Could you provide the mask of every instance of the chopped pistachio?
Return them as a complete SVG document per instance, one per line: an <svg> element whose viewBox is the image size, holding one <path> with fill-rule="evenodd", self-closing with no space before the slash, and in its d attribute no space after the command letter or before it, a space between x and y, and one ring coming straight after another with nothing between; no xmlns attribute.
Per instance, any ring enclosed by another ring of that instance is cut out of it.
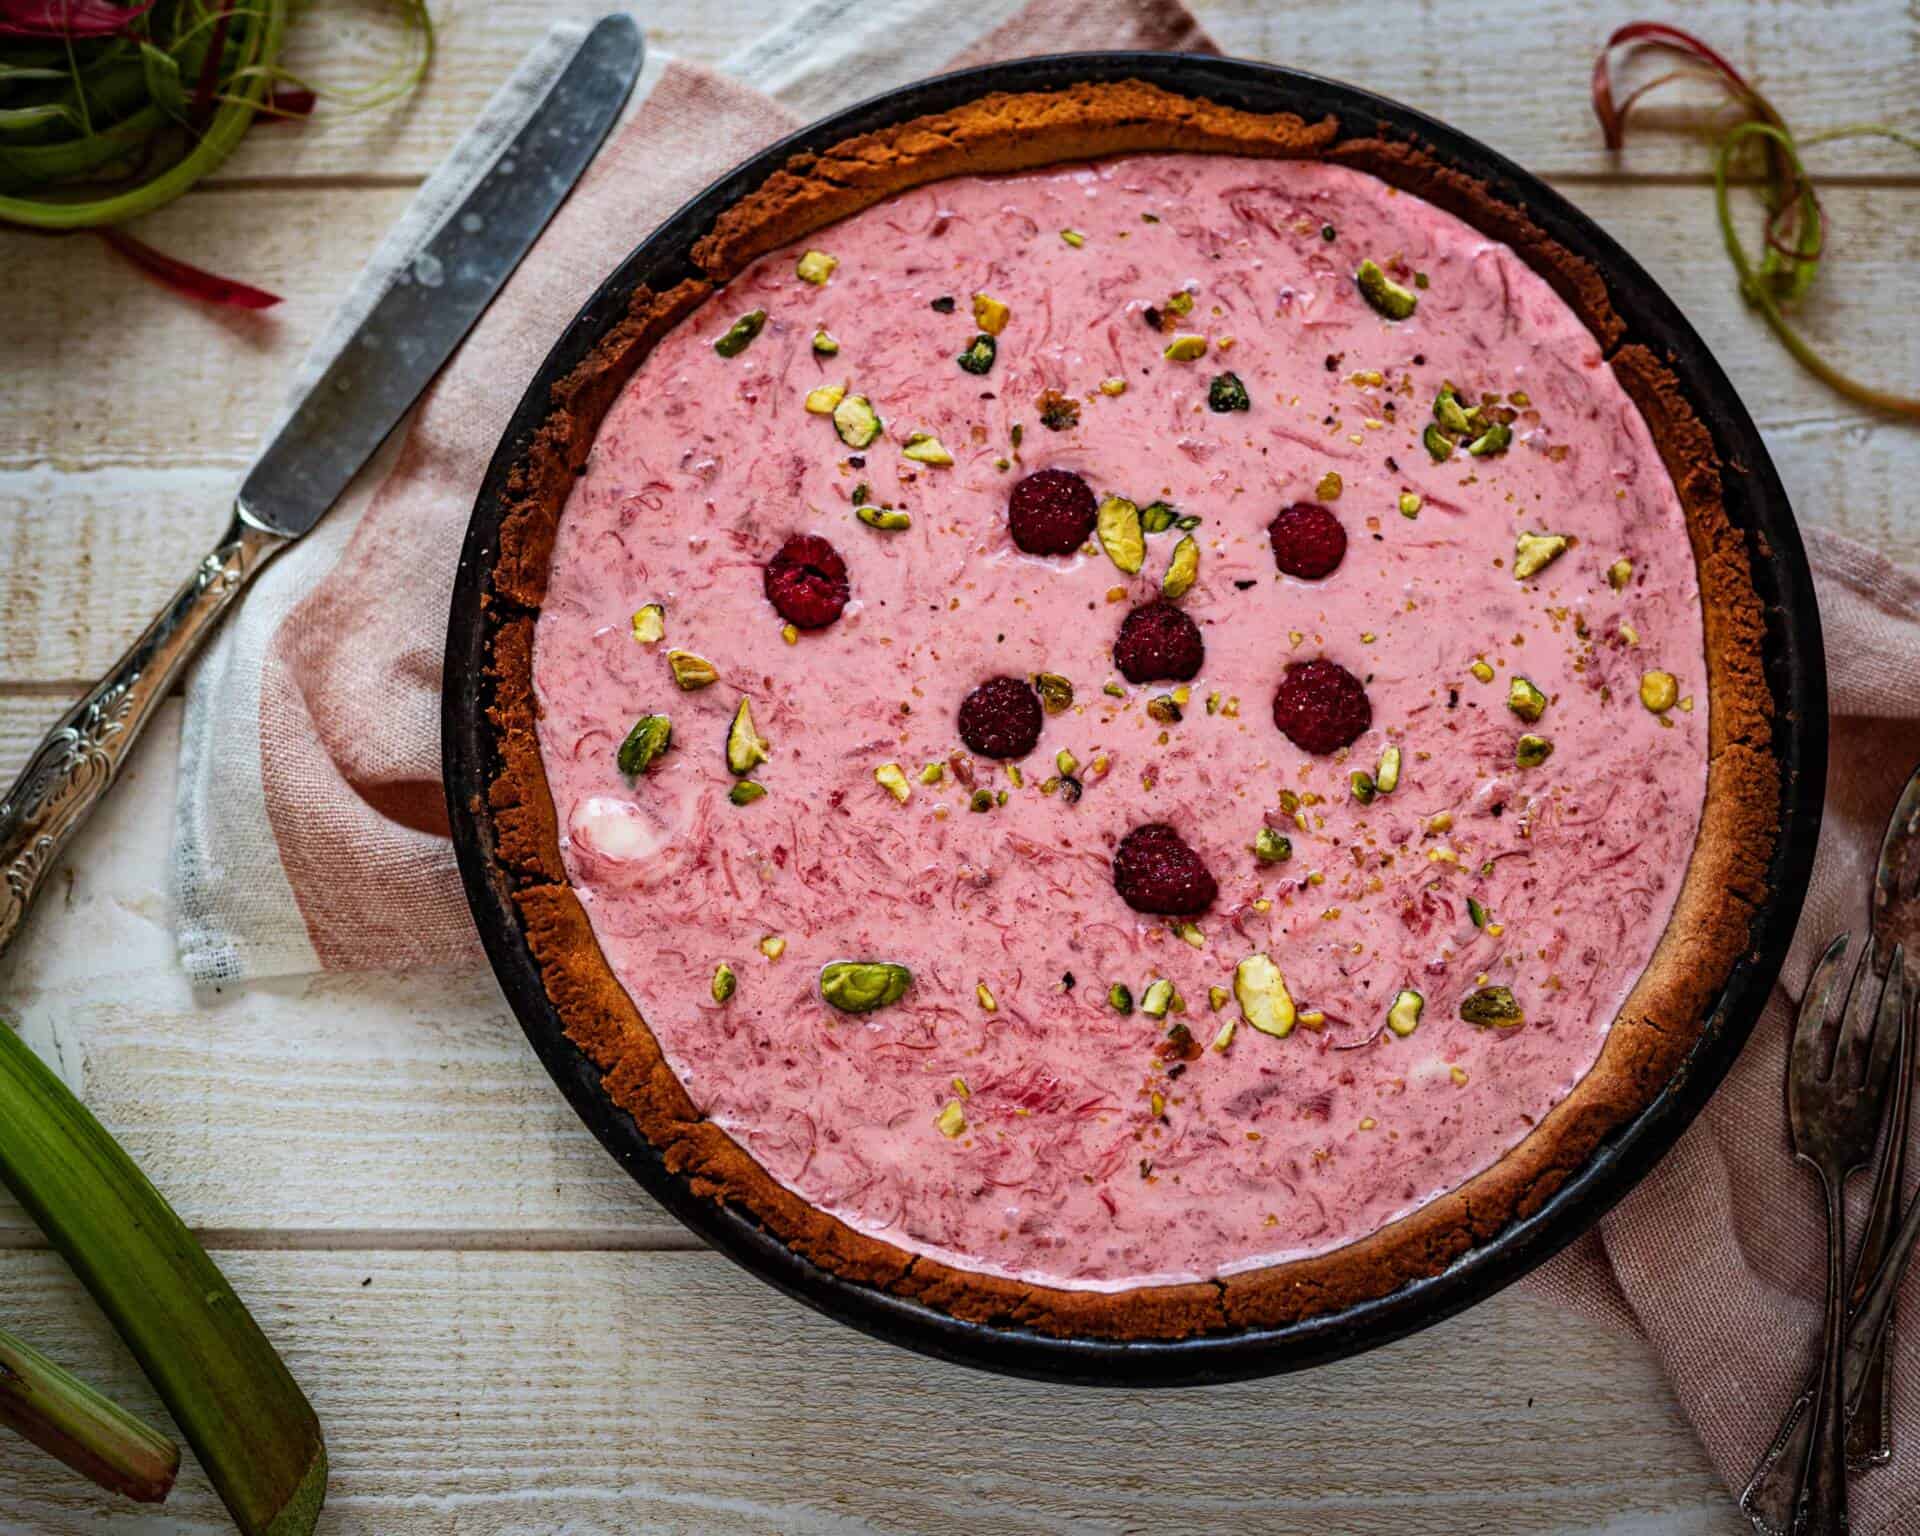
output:
<svg viewBox="0 0 1920 1536"><path fill-rule="evenodd" d="M993 336L983 331L977 334L967 348L956 357L957 364L964 371L977 375L985 375L991 370L997 355L997 344Z"/></svg>
<svg viewBox="0 0 1920 1536"><path fill-rule="evenodd" d="M1071 681L1063 675L1049 672L1041 672L1034 676L1034 685L1046 714L1058 715L1073 705L1074 691Z"/></svg>
<svg viewBox="0 0 1920 1536"><path fill-rule="evenodd" d="M909 435L902 455L908 459L934 466L950 466L955 462L951 454L933 433L914 432Z"/></svg>
<svg viewBox="0 0 1920 1536"><path fill-rule="evenodd" d="M1398 746L1390 745L1384 748L1374 778L1375 786L1379 793L1390 794L1397 788L1402 767L1402 752Z"/></svg>
<svg viewBox="0 0 1920 1536"><path fill-rule="evenodd" d="M1141 1011L1151 1017L1164 1017L1172 1003L1174 992L1172 981L1163 978L1152 981L1147 988L1141 1001Z"/></svg>
<svg viewBox="0 0 1920 1536"><path fill-rule="evenodd" d="M833 356L838 354L841 346L836 339L824 329L816 330L812 339L811 346L814 353L821 356Z"/></svg>
<svg viewBox="0 0 1920 1536"><path fill-rule="evenodd" d="M1288 861L1292 856L1291 840L1264 824L1257 833L1253 849L1259 862L1274 863Z"/></svg>
<svg viewBox="0 0 1920 1536"><path fill-rule="evenodd" d="M1524 580L1536 574L1561 556L1570 545L1566 536L1522 531L1516 539L1513 573L1516 580Z"/></svg>
<svg viewBox="0 0 1920 1536"><path fill-rule="evenodd" d="M1510 681L1506 705L1514 715L1529 723L1537 722L1542 716L1548 704L1547 696L1525 676L1516 675Z"/></svg>
<svg viewBox="0 0 1920 1536"><path fill-rule="evenodd" d="M1098 387L1101 393L1110 397L1118 397L1126 392L1128 386L1126 378L1115 376L1101 379Z"/></svg>
<svg viewBox="0 0 1920 1536"><path fill-rule="evenodd" d="M927 763L919 772L919 780L923 785L930 786L938 785L943 781L945 773L945 764L936 761Z"/></svg>
<svg viewBox="0 0 1920 1536"><path fill-rule="evenodd" d="M1468 445L1467 452L1473 457L1493 456L1504 452L1510 447L1513 435L1510 426L1503 422L1495 421Z"/></svg>
<svg viewBox="0 0 1920 1536"><path fill-rule="evenodd" d="M725 755L729 769L737 776L745 776L761 763L769 761L770 745L758 735L752 718L749 699L743 697L738 705L726 738Z"/></svg>
<svg viewBox="0 0 1920 1536"><path fill-rule="evenodd" d="M841 1012L864 1013L898 1002L907 993L912 981L911 973L906 966L888 962L842 961L827 964L820 973L819 984L822 999Z"/></svg>
<svg viewBox="0 0 1920 1536"><path fill-rule="evenodd" d="M1633 563L1628 559L1622 558L1615 561L1609 568L1607 575L1610 587L1616 591L1622 590L1630 583L1633 573Z"/></svg>
<svg viewBox="0 0 1920 1536"><path fill-rule="evenodd" d="M1455 442L1437 424L1429 423L1424 430L1422 441L1431 458L1438 462L1444 462L1452 457L1455 450Z"/></svg>
<svg viewBox="0 0 1920 1536"><path fill-rule="evenodd" d="M734 995L737 985L737 978L731 967L724 961L717 965L710 984L710 993L715 1003L724 1004Z"/></svg>
<svg viewBox="0 0 1920 1536"><path fill-rule="evenodd" d="M784 643L790 646L798 644L799 632L797 626L789 623L782 626L780 633Z"/></svg>
<svg viewBox="0 0 1920 1536"><path fill-rule="evenodd" d="M1442 429L1451 434L1466 435L1473 431L1473 423L1464 407L1460 403L1451 385L1442 388L1436 397L1433 408L1433 417Z"/></svg>
<svg viewBox="0 0 1920 1536"><path fill-rule="evenodd" d="M1010 310L1008 305L983 293L976 293L972 300L972 312L975 323L981 331L996 336L1002 333L1010 316Z"/></svg>
<svg viewBox="0 0 1920 1536"><path fill-rule="evenodd" d="M1183 942L1196 949L1204 949L1206 942L1204 933L1196 924L1186 921L1176 921L1170 925L1172 932Z"/></svg>
<svg viewBox="0 0 1920 1536"><path fill-rule="evenodd" d="M709 686L718 681L719 674L713 664L704 658L681 649L670 649L666 655L675 684L684 691L695 691Z"/></svg>
<svg viewBox="0 0 1920 1536"><path fill-rule="evenodd" d="M837 433L843 443L856 450L869 446L880 433L882 422L866 396L848 393L833 406L832 417Z"/></svg>
<svg viewBox="0 0 1920 1536"><path fill-rule="evenodd" d="M1262 1033L1285 1039L1292 1031L1296 1021L1295 1006L1279 969L1264 951L1257 951L1240 961L1236 968L1233 987L1235 997L1247 1022Z"/></svg>
<svg viewBox="0 0 1920 1536"><path fill-rule="evenodd" d="M1022 771L1018 764L1013 762L1007 762L1004 766L1010 782L1015 789L1024 787L1024 779Z"/></svg>
<svg viewBox="0 0 1920 1536"><path fill-rule="evenodd" d="M1102 694L1119 699L1123 699L1127 697L1125 689L1117 683L1110 681L1102 685ZM1119 589L1124 593L1124 589Z"/></svg>
<svg viewBox="0 0 1920 1536"><path fill-rule="evenodd" d="M1470 896L1466 898L1469 917L1476 929L1485 929L1487 925L1487 915L1484 906L1474 897Z"/></svg>
<svg viewBox="0 0 1920 1536"><path fill-rule="evenodd" d="M1250 410L1250 397L1244 384L1237 375L1231 372L1224 372L1214 377L1210 384L1208 392L1208 408L1216 413L1245 412Z"/></svg>
<svg viewBox="0 0 1920 1536"><path fill-rule="evenodd" d="M1231 1000L1231 993L1228 988L1217 985L1211 985L1208 989L1208 999L1209 1011L1217 1013Z"/></svg>
<svg viewBox="0 0 1920 1536"><path fill-rule="evenodd" d="M956 1139L968 1129L962 1104L958 1099L947 1101L935 1121L936 1127L942 1135L949 1139Z"/></svg>
<svg viewBox="0 0 1920 1536"><path fill-rule="evenodd" d="M1157 500L1143 509L1141 513L1143 531L1148 534L1158 534L1174 527L1178 517L1177 509L1165 501Z"/></svg>
<svg viewBox="0 0 1920 1536"><path fill-rule="evenodd" d="M903 531L911 526L911 515L903 509L861 506L855 509L855 516L863 523L877 530L886 531Z"/></svg>
<svg viewBox="0 0 1920 1536"><path fill-rule="evenodd" d="M1524 1013L1508 986L1482 986L1464 998L1460 1007L1460 1017L1467 1022L1479 1025L1490 1025L1501 1028L1514 1028L1524 1023Z"/></svg>
<svg viewBox="0 0 1920 1536"><path fill-rule="evenodd" d="M799 259L796 269L797 276L803 280L816 285L826 285L839 263L838 259L827 253L810 249Z"/></svg>
<svg viewBox="0 0 1920 1536"><path fill-rule="evenodd" d="M1629 646L1638 646L1640 638L1636 628L1623 620L1619 625L1619 633Z"/></svg>
<svg viewBox="0 0 1920 1536"><path fill-rule="evenodd" d="M1116 982L1110 986L1107 996L1108 1003L1117 1012L1124 1015L1130 1015L1134 1008L1134 999L1131 991L1125 984Z"/></svg>
<svg viewBox="0 0 1920 1536"><path fill-rule="evenodd" d="M761 332L767 317L765 310L754 310L735 321L726 333L714 343L714 350L723 357L732 358L743 352Z"/></svg>
<svg viewBox="0 0 1920 1536"><path fill-rule="evenodd" d="M986 983L982 981L976 985L976 999L980 1006L985 1012L994 1013L998 1011L998 1006L996 998Z"/></svg>
<svg viewBox="0 0 1920 1536"><path fill-rule="evenodd" d="M1146 707L1149 717L1161 724L1178 724L1182 718L1182 711L1170 694L1161 694L1150 699Z"/></svg>
<svg viewBox="0 0 1920 1536"><path fill-rule="evenodd" d="M1199 544L1189 533L1177 543L1161 585L1162 596L1168 599L1179 599L1191 589L1197 576L1200 554Z"/></svg>
<svg viewBox="0 0 1920 1536"><path fill-rule="evenodd" d="M1400 321L1410 317L1417 308L1418 298L1415 293L1392 281L1372 259L1364 259L1355 271L1355 280L1364 299L1374 310L1390 320Z"/></svg>
<svg viewBox="0 0 1920 1536"><path fill-rule="evenodd" d="M1676 677L1672 673L1659 670L1649 670L1643 674L1639 686L1639 695L1642 703L1651 713L1662 714L1672 708L1678 699L1678 685Z"/></svg>
<svg viewBox="0 0 1920 1536"><path fill-rule="evenodd" d="M787 941L782 937L775 935L762 936L758 944L759 951L770 961L776 961L783 955L787 947Z"/></svg>
<svg viewBox="0 0 1920 1536"><path fill-rule="evenodd" d="M1184 333L1175 336L1164 349L1163 355L1168 361L1187 362L1198 360L1206 354L1209 345L1205 336Z"/></svg>
<svg viewBox="0 0 1920 1536"><path fill-rule="evenodd" d="M665 715L647 714L638 720L618 749L617 766L624 775L637 776L646 770L653 761L669 748L672 733L670 721Z"/></svg>
<svg viewBox="0 0 1920 1536"><path fill-rule="evenodd" d="M1343 491L1343 479L1337 471L1328 470L1316 484L1316 497L1323 502L1339 499Z"/></svg>
<svg viewBox="0 0 1920 1536"><path fill-rule="evenodd" d="M900 803L907 803L912 795L911 786L904 772L897 763L887 762L874 769L875 780Z"/></svg>
<svg viewBox="0 0 1920 1536"><path fill-rule="evenodd" d="M1070 749L1062 748L1056 753L1055 766L1060 775L1064 777L1072 777L1077 771L1080 765L1076 756Z"/></svg>
<svg viewBox="0 0 1920 1536"><path fill-rule="evenodd" d="M994 808L994 798L991 792L983 788L972 791L969 802L969 810L974 813L988 813Z"/></svg>
<svg viewBox="0 0 1920 1536"><path fill-rule="evenodd" d="M1211 1049L1224 1054L1231 1046L1238 1021L1230 1016L1222 1026L1211 1043Z"/></svg>
<svg viewBox="0 0 1920 1536"><path fill-rule="evenodd" d="M1423 506L1423 498L1416 492L1402 492L1398 499L1398 509L1403 516L1409 519L1416 519Z"/></svg>
<svg viewBox="0 0 1920 1536"><path fill-rule="evenodd" d="M1353 799L1363 805L1371 804L1376 797L1377 789L1375 781L1371 775L1362 770L1355 770L1349 775L1350 789Z"/></svg>
<svg viewBox="0 0 1920 1536"><path fill-rule="evenodd" d="M632 634L635 641L642 644L655 644L664 637L664 610L660 604L652 603L643 606L635 612L632 618Z"/></svg>
<svg viewBox="0 0 1920 1536"><path fill-rule="evenodd" d="M1194 297L1191 292L1182 289L1175 291L1168 296L1163 307L1175 314L1184 315L1190 313L1194 307Z"/></svg>
<svg viewBox="0 0 1920 1536"><path fill-rule="evenodd" d="M1412 1035L1417 1028L1424 1005L1424 998L1417 990L1401 989L1387 1013L1387 1024L1394 1034L1403 1038Z"/></svg>
<svg viewBox="0 0 1920 1536"><path fill-rule="evenodd" d="M768 792L764 786L755 781L743 779L736 782L729 791L729 801L736 806L744 806L755 802L766 797Z"/></svg>
<svg viewBox="0 0 1920 1536"><path fill-rule="evenodd" d="M1071 228L1060 230L1061 239L1070 246L1077 249L1084 246L1086 237L1083 233Z"/></svg>
<svg viewBox="0 0 1920 1536"><path fill-rule="evenodd" d="M1515 759L1517 767L1530 768L1540 766L1551 756L1553 749L1552 741L1542 736L1530 733L1521 736L1516 746Z"/></svg>
<svg viewBox="0 0 1920 1536"><path fill-rule="evenodd" d="M1470 671L1475 678L1483 684L1492 682L1495 676L1494 669L1482 659L1477 659L1470 667Z"/></svg>
<svg viewBox="0 0 1920 1536"><path fill-rule="evenodd" d="M813 414L832 415L846 395L847 390L845 384L832 384L818 387L809 391L805 397L804 404L806 411Z"/></svg>
<svg viewBox="0 0 1920 1536"><path fill-rule="evenodd" d="M1109 495L1100 503L1097 514L1097 532L1101 545L1115 566L1128 575L1138 574L1144 562L1145 544L1140 515L1135 503L1122 497Z"/></svg>

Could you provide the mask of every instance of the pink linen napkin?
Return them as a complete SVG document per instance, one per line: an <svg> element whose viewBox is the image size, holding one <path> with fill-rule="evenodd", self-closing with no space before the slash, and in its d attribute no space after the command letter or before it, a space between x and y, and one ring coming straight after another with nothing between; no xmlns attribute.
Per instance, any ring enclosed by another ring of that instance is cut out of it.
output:
<svg viewBox="0 0 1920 1536"><path fill-rule="evenodd" d="M183 961L198 980L233 980L285 971L478 964L479 950L453 865L439 777L438 709L444 626L457 551L481 476L526 376L600 278L660 219L726 167L815 114L909 78L993 58L1092 47L1214 49L1177 0L982 0L959 23L934 0L820 0L789 26L741 51L724 74L650 61L639 104L423 404L374 493L338 510L310 544L269 571L200 673L189 701L175 875ZM1721 1474L1739 1488L1809 1361L1824 1269L1813 1182L1791 1166L1781 1106L1784 1039L1809 958L1835 932L1863 927L1870 867L1886 812L1920 749L1920 581L1846 540L1815 530L1810 538L1832 672L1833 746L1825 833L1798 940L1765 1018L1722 1090L1668 1158L1594 1233L1527 1283L1540 1295L1639 1332L1655 1352ZM1864 1533L1920 1528L1920 1351L1897 1344L1896 1407L1908 1454L1855 1484L1855 1526ZM1920 1289L1909 1286L1908 1311L1920 1336Z"/></svg>

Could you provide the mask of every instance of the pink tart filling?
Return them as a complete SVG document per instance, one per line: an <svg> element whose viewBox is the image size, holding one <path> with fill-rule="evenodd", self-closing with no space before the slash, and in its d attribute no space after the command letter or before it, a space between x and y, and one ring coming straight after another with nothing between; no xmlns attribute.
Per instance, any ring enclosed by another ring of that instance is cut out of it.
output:
<svg viewBox="0 0 1920 1536"><path fill-rule="evenodd" d="M1643 421L1570 308L1504 245L1369 176L1316 163L1161 154L911 190L758 262L657 347L610 412L563 515L534 655L540 742L572 879L603 949L695 1103L784 1185L861 1232L961 1267L1048 1285L1105 1289L1223 1275L1352 1243L1496 1163L1584 1076L1670 918L1704 802L1708 718L1699 589L1682 510Z"/></svg>

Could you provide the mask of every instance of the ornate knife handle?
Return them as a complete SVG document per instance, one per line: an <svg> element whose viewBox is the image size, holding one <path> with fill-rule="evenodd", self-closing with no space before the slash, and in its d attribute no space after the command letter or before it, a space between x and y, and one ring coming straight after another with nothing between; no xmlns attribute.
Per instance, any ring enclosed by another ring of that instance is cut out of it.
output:
<svg viewBox="0 0 1920 1536"><path fill-rule="evenodd" d="M251 526L237 515L221 543L205 557L161 613L86 696L77 702L46 736L0 805L0 951L9 946L41 884L69 840L115 782L121 765L180 672L251 577L286 541Z"/></svg>

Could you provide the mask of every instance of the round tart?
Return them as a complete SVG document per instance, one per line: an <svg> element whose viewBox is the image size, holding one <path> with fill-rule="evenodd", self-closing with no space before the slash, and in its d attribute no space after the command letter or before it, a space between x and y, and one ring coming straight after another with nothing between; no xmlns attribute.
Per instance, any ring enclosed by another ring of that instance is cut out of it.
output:
<svg viewBox="0 0 1920 1536"><path fill-rule="evenodd" d="M704 278L635 298L627 324L564 385L504 528L495 589L532 613L502 626L494 660L504 761L492 794L530 943L567 1029L668 1162L829 1269L971 1317L1111 1338L1165 1338L1328 1311L1432 1273L1537 1204L1672 1076L1742 945L1776 826L1756 600L1708 440L1659 358L1621 340L1600 279L1479 186L1406 147L1125 84L998 97L798 160L734 207L695 250Z"/></svg>

